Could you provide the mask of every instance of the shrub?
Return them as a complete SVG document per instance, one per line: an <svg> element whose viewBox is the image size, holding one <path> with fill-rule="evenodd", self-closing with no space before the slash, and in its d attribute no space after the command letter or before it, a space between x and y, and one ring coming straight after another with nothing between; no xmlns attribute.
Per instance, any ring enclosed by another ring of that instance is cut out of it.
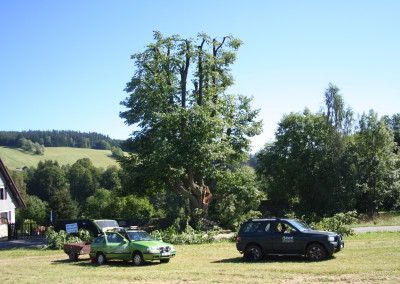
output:
<svg viewBox="0 0 400 284"><path fill-rule="evenodd" d="M215 236L220 232L219 230L199 231L195 230L189 225L187 225L185 230L179 234L176 229L172 226L163 231L159 232L164 242L168 242L174 244L202 244L216 242Z"/></svg>
<svg viewBox="0 0 400 284"><path fill-rule="evenodd" d="M80 228L77 234L73 233L66 233L66 232L62 230L58 232L56 232L52 229L48 229L45 234L48 240L49 248L54 249L63 249L64 244L66 243L70 243L83 242L92 241L93 238L88 230L81 229Z"/></svg>
<svg viewBox="0 0 400 284"><path fill-rule="evenodd" d="M350 225L355 223L357 220L356 215L357 217L357 215L356 211L350 211L346 213L339 213L335 215L332 217L327 218L323 218L320 222L312 224L316 229L336 232L344 236L347 236L354 235L354 230L350 228Z"/></svg>

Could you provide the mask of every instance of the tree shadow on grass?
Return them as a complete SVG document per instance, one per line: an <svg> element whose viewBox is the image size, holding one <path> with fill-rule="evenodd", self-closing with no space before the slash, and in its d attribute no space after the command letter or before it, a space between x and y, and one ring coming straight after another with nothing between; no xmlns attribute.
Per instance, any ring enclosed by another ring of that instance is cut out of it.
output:
<svg viewBox="0 0 400 284"><path fill-rule="evenodd" d="M304 257L302 256L268 256L263 259L264 260L258 261L246 261L244 257L238 257L214 261L212 263L264 263L291 263L295 262L300 263L304 262L304 263L309 262L311 262Z"/></svg>
<svg viewBox="0 0 400 284"><path fill-rule="evenodd" d="M62 264L67 264L76 266L89 267L94 267L92 266L99 267L135 267L131 261L127 261L115 260L108 261L104 264L99 266L96 262L92 262L90 258L80 258L76 261L70 261L69 259L57 260L56 260L51 263L55 265ZM140 266L161 265L161 263L159 262L145 262L145 263Z"/></svg>

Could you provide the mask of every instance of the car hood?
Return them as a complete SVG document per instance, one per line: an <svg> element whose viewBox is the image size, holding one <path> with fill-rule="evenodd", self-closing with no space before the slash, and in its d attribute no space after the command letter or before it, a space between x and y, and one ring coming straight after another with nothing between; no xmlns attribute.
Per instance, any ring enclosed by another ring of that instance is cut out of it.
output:
<svg viewBox="0 0 400 284"><path fill-rule="evenodd" d="M139 245L146 247L160 247L173 246L171 244L159 241L133 241L134 244Z"/></svg>
<svg viewBox="0 0 400 284"><path fill-rule="evenodd" d="M334 236L338 235L337 233L333 232L324 231L314 230L309 230L307 231L302 231L302 233L307 234L317 235Z"/></svg>

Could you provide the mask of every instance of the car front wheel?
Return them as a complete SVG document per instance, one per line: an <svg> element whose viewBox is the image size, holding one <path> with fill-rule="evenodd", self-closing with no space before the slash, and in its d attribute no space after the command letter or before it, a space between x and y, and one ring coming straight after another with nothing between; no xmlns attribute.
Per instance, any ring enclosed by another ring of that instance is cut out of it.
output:
<svg viewBox="0 0 400 284"><path fill-rule="evenodd" d="M244 256L245 260L251 262L260 261L263 257L263 253L260 247L256 245L250 245L246 250L244 254Z"/></svg>
<svg viewBox="0 0 400 284"><path fill-rule="evenodd" d="M320 261L326 258L327 254L324 248L319 244L311 244L307 249L307 253L306 255L309 260L316 261Z"/></svg>
<svg viewBox="0 0 400 284"><path fill-rule="evenodd" d="M132 259L133 263L135 266L139 266L143 264L144 262L144 260L142 254L138 252L137 252L133 254Z"/></svg>

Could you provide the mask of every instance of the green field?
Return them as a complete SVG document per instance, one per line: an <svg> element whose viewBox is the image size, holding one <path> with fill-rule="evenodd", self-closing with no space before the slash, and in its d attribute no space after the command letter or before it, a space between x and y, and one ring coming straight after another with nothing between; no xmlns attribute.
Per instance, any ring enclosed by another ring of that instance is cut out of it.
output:
<svg viewBox="0 0 400 284"><path fill-rule="evenodd" d="M377 232L356 235L345 239L347 247L332 258L321 262L311 262L302 257L271 257L264 261L257 263L245 263L235 248L235 244L230 242L199 245L177 245L177 257L167 264L152 263L139 267L134 267L130 262L112 261L102 266L91 263L87 257L83 257L74 263L67 261L67 255L59 251L49 251L20 249L16 250L4 250L0 252L0 272L2 283L154 283L319 283L323 282L334 283L400 283L400 232Z"/></svg>
<svg viewBox="0 0 400 284"><path fill-rule="evenodd" d="M111 165L118 165L117 161L111 157L111 150L99 150L78 148L62 147L46 147L45 150L44 155L35 155L24 152L17 148L11 148L0 146L0 157L8 168L11 170L18 168L22 168L25 166L32 167L30 166L36 167L39 161L50 160L57 160L60 165L73 164L79 159L84 158L89 158L96 167L106 168Z"/></svg>

